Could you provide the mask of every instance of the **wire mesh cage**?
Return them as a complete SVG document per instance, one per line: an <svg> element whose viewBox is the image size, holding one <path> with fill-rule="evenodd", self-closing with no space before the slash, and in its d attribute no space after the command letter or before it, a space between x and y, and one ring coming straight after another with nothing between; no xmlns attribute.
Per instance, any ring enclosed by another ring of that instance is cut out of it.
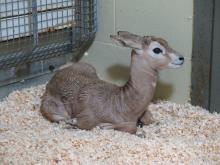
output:
<svg viewBox="0 0 220 165"><path fill-rule="evenodd" d="M62 56L68 53L77 51L81 46L84 43L94 38L94 35L97 29L97 13L96 15L97 4L96 0L0 0L0 69L8 70L8 68L15 68L20 65L30 63L28 64L38 61L43 61L55 57ZM12 70L8 71L12 73Z"/></svg>

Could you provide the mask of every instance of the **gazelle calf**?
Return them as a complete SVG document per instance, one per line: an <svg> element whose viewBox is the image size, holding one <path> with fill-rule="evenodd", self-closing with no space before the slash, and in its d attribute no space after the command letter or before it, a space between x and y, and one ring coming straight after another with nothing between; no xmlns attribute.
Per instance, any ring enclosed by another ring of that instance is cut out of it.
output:
<svg viewBox="0 0 220 165"><path fill-rule="evenodd" d="M151 114L147 108L148 105L152 99L155 90L158 71L167 67L176 68L181 66L184 62L184 57L171 48L164 39L151 36L140 36L127 32L121 31L116 35L111 35L111 39L118 45L126 47L132 48L131 56L130 77L128 82L123 86L117 86L103 81L98 78L96 71L91 65L84 63L76 63L57 72L47 85L46 90L42 99L41 111L44 117L53 122L66 121L73 119L75 119L73 124L77 127L83 129L91 129L97 126L108 129L108 128L131 133L136 133L137 129L136 125L138 118L146 125L152 123Z"/></svg>

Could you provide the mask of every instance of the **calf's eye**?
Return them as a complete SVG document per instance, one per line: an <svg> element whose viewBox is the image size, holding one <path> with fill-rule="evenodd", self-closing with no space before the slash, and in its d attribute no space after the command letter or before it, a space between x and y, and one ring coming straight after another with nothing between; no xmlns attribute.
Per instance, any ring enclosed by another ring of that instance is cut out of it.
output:
<svg viewBox="0 0 220 165"><path fill-rule="evenodd" d="M154 48L153 51L155 54L159 54L163 52L162 51L160 48Z"/></svg>

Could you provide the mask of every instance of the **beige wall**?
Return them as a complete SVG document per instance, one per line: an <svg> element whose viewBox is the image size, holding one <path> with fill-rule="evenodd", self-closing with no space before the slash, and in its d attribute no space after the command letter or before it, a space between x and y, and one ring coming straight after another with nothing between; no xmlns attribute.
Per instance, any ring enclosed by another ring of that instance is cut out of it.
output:
<svg viewBox="0 0 220 165"><path fill-rule="evenodd" d="M83 60L93 64L102 78L111 82L119 84L123 84L128 78L128 67L130 63L130 50L113 45L109 37L110 34L114 34L119 30L125 30L142 35L156 35L165 38L170 44L174 48L183 54L186 58L186 62L182 68L173 70L169 69L160 72L157 89L155 97L173 101L180 103L183 103L189 100L190 90L191 59L192 44L193 4L193 0L98 0L98 33L95 41L89 50L87 56L84 56Z"/></svg>

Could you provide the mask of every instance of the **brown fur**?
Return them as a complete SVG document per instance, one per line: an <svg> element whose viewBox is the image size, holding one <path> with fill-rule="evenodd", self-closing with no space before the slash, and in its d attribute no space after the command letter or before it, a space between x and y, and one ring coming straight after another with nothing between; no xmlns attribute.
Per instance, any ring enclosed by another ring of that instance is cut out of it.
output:
<svg viewBox="0 0 220 165"><path fill-rule="evenodd" d="M88 64L84 63L75 63L62 69L57 72L47 85L42 100L41 111L44 117L53 122L65 121L72 119L77 119L76 126L82 129L91 129L97 126L108 129L113 129L133 133L137 131L136 124L139 117L144 124L149 124L153 121L150 112L146 109L153 96L156 82L158 70L166 67L172 61L168 53L174 53L173 49L169 47L166 41L162 39L153 37L142 37L126 32L119 32L118 36L110 36L114 41L120 45L132 48L131 60L130 79L124 86L120 87L103 81L99 79L96 73L95 68ZM165 60L155 60L147 54L148 46L152 41L156 41L166 48L167 52Z"/></svg>

